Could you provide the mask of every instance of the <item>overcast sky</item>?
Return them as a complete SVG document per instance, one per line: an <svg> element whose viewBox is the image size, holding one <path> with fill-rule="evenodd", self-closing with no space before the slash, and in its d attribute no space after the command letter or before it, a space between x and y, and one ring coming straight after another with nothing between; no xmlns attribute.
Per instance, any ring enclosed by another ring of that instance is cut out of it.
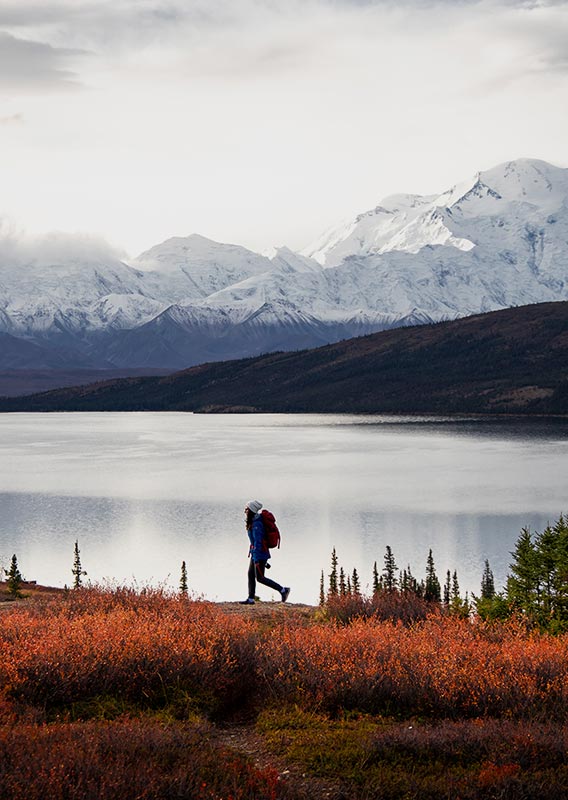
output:
<svg viewBox="0 0 568 800"><path fill-rule="evenodd" d="M342 218L369 209L391 192L434 193L495 164L518 157L540 158L568 167L568 0L483 0L173 0L0 0L0 217L33 233L55 229L100 234L133 255L170 236L195 233L259 250L281 243L299 249Z"/></svg>

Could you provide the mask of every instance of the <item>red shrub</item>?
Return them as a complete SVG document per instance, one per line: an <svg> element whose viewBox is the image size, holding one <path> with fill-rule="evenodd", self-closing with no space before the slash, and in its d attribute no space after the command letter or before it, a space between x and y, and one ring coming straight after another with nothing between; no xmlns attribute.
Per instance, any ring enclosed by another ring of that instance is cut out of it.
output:
<svg viewBox="0 0 568 800"><path fill-rule="evenodd" d="M401 716L419 714L434 717L478 716L482 715L564 719L568 711L568 635L554 637L527 631L514 621L495 627L438 615L412 625L382 621L373 616L342 625L332 621L309 625L292 617L286 626L266 625L266 618L225 613L222 607L209 603L185 601L156 592L83 590L41 607L15 607L3 612L0 634L0 696L38 706L69 705L101 696L150 705L167 704L180 695L190 696L193 702L210 711L226 711L247 701L262 702L271 694L284 700L334 711L344 708Z"/></svg>
<svg viewBox="0 0 568 800"><path fill-rule="evenodd" d="M173 797L188 800L217 800L221 797L236 800L276 800L284 794L275 771L268 769L261 772L243 759L209 744L207 729L187 728L179 724L165 725L147 720L138 719L107 723L92 723L40 726L0 727L0 783L3 797L18 800L159 800Z"/></svg>
<svg viewBox="0 0 568 800"><path fill-rule="evenodd" d="M224 704L236 702L249 691L255 640L253 625L244 619L225 615L212 604L181 601L161 595L140 595L124 592L81 591L72 594L68 602L51 604L41 609L20 608L4 615L0 639L0 648L3 654L0 664L0 684L6 694L38 704L58 704L84 700L97 695L111 695L133 700L154 699L174 688L209 696Z"/></svg>
<svg viewBox="0 0 568 800"><path fill-rule="evenodd" d="M263 643L259 655L259 673L274 677L270 684L274 693L298 702L315 704L325 709L354 708L371 712L447 716L507 715L563 718L568 710L568 638L529 634L511 625L498 641L486 639L483 628L477 628L466 620L436 617L410 628L374 620L358 620L346 627L327 625L304 630L291 628L274 631L268 643Z"/></svg>
<svg viewBox="0 0 568 800"><path fill-rule="evenodd" d="M441 610L440 604L427 601L412 592L398 592L380 591L369 597L361 595L332 596L327 599L325 606L326 617L344 623L349 623L355 619L372 618L382 621L401 622L406 625L424 620L429 616L440 614Z"/></svg>

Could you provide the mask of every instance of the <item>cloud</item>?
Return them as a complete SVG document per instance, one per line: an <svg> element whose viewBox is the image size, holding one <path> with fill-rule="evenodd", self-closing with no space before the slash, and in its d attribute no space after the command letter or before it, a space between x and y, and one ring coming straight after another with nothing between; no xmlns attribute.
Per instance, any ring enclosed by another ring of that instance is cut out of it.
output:
<svg viewBox="0 0 568 800"><path fill-rule="evenodd" d="M417 14L425 36L437 27L444 27L446 16L476 19L484 16L489 26L495 13L509 11L513 28L526 37L523 20L517 24L518 15L532 18L550 10L553 21L568 4L568 0L63 0L43 4L36 0L14 0L0 4L0 27L20 35L24 34L43 43L45 57L49 54L49 43L55 50L50 54L64 59L68 47L92 50L102 56L132 54L150 47L183 53L190 59L194 50L200 52L220 41L225 45L232 40L232 49L252 64L255 58L247 58L243 51L252 47L259 52L259 67L268 62L280 62L282 69L300 56L300 49L317 48L329 24L359 26L362 33L369 25L371 31L392 18L407 20L411 29L415 24L413 17ZM557 48L553 23L546 32L537 22L534 39L549 34L554 52ZM64 82L70 79L59 63L52 68ZM565 59L555 58L553 53L550 58L551 68ZM297 38L298 44L281 42L284 37ZM238 47L238 38L245 35L246 46Z"/></svg>
<svg viewBox="0 0 568 800"><path fill-rule="evenodd" d="M0 50L11 47L7 65L0 64L0 88L16 86L28 94L1 110L0 133L12 155L2 174L6 210L37 230L52 228L96 229L138 251L167 236L194 231L225 241L241 241L258 250L275 240L299 245L334 219L376 203L379 197L399 190L426 192L520 153L557 161L564 158L568 122L562 104L567 65L568 1L548 0L45 0L0 0ZM25 125L11 129L17 111L25 115ZM30 92L59 92L44 102ZM91 90L65 95L72 86L89 86Z"/></svg>
<svg viewBox="0 0 568 800"><path fill-rule="evenodd" d="M74 10L69 3L46 3L30 2L26 0L16 0L16 2L7 2L3 0L0 10L0 27L32 27L48 23L58 23Z"/></svg>
<svg viewBox="0 0 568 800"><path fill-rule="evenodd" d="M6 32L0 32L0 89L19 93L24 92L50 91L76 89L80 84L76 73L64 67L68 60L80 54L78 50L54 47L46 43L19 38Z"/></svg>
<svg viewBox="0 0 568 800"><path fill-rule="evenodd" d="M32 264L45 266L77 262L88 263L114 262L125 257L124 252L112 246L103 238L92 234L52 232L44 234L33 235L18 229L7 218L0 218L0 265L22 266Z"/></svg>
<svg viewBox="0 0 568 800"><path fill-rule="evenodd" d="M0 125L2 126L6 125L23 124L24 122L24 117L22 113L17 113L11 115L0 117Z"/></svg>
<svg viewBox="0 0 568 800"><path fill-rule="evenodd" d="M568 73L568 4L565 4L563 10L555 10L543 8L537 9L531 14L530 25L526 19L526 29L519 34L529 41L534 53L536 62L536 71L556 73Z"/></svg>

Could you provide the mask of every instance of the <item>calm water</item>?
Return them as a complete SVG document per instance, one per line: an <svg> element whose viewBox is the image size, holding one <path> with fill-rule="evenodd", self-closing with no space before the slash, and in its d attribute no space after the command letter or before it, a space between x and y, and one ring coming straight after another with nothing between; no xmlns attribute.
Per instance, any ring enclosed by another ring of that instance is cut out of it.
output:
<svg viewBox="0 0 568 800"><path fill-rule="evenodd" d="M0 414L0 558L5 566L14 551L25 577L53 585L70 584L74 540L79 540L83 565L91 580L178 585L181 561L187 561L191 589L213 600L245 598L248 543L241 513L247 499L259 499L277 515L284 543L272 560L271 576L294 587L290 600L317 603L320 570L329 571L329 555L334 545L347 572L357 566L363 585L370 583L373 560L382 567L385 545L390 544L400 568L410 564L415 575L422 577L429 547L433 549L438 575L443 583L446 569L457 569L462 590L478 592L484 557L489 559L499 585L508 573L511 550L522 525L538 530L567 510L568 423L461 420L311 415L247 415L205 416L172 413ZM261 596L268 601L274 594L262 587Z"/></svg>

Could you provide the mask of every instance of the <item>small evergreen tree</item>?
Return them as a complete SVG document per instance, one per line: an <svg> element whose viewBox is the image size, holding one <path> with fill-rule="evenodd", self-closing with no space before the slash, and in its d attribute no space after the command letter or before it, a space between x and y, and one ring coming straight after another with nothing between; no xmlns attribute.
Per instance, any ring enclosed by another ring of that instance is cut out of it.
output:
<svg viewBox="0 0 568 800"><path fill-rule="evenodd" d="M401 582L401 590L411 592L420 596L421 590L416 579L412 574L411 570L410 565L407 565L407 569L403 571Z"/></svg>
<svg viewBox="0 0 568 800"><path fill-rule="evenodd" d="M16 598L22 596L20 590L23 579L18 567L17 558L16 553L12 557L10 567L5 573L7 577L7 587L9 594Z"/></svg>
<svg viewBox="0 0 568 800"><path fill-rule="evenodd" d="M361 594L360 587L360 582L358 574L355 567L352 574L352 592L354 596L358 596Z"/></svg>
<svg viewBox="0 0 568 800"><path fill-rule="evenodd" d="M187 597L188 595L188 583L186 563L183 559L181 566L181 572L179 588L180 592L182 596Z"/></svg>
<svg viewBox="0 0 568 800"><path fill-rule="evenodd" d="M82 585L82 577L88 575L82 568L80 556L80 551L78 545L78 540L76 540L74 547L74 559L72 571L74 578L73 589L79 589Z"/></svg>
<svg viewBox="0 0 568 800"><path fill-rule="evenodd" d="M452 575L451 600L454 602L459 601L461 602L460 590L457 572L455 569Z"/></svg>
<svg viewBox="0 0 568 800"><path fill-rule="evenodd" d="M347 589L344 569L341 566L339 576L339 595L342 597L346 597Z"/></svg>
<svg viewBox="0 0 568 800"><path fill-rule="evenodd" d="M331 562L331 571L329 577L329 587L328 594L331 596L338 596L338 558L334 547L332 551Z"/></svg>
<svg viewBox="0 0 568 800"><path fill-rule="evenodd" d="M383 584L384 588L388 591L394 591L397 587L397 579L396 575L397 567L391 547L387 544L384 559L384 567L382 572Z"/></svg>
<svg viewBox="0 0 568 800"><path fill-rule="evenodd" d="M380 583L377 564L375 560L373 568L372 582L373 594L375 595L379 592L380 588Z"/></svg>
<svg viewBox="0 0 568 800"><path fill-rule="evenodd" d="M351 597L353 593L352 589L351 580L350 576L348 574L347 579L347 587L346 591L348 597Z"/></svg>
<svg viewBox="0 0 568 800"><path fill-rule="evenodd" d="M427 560L425 585L424 590L424 600L440 602L441 600L441 589L439 581L436 574L434 561L431 548L430 548Z"/></svg>
<svg viewBox="0 0 568 800"><path fill-rule="evenodd" d="M481 598L487 600L491 599L496 595L493 572L490 567L489 561L486 557L484 564L484 569L481 582Z"/></svg>
<svg viewBox="0 0 568 800"><path fill-rule="evenodd" d="M450 604L451 594L451 579L450 570L447 570L446 579L443 590L443 602L445 607L449 608Z"/></svg>
<svg viewBox="0 0 568 800"><path fill-rule="evenodd" d="M319 606L325 606L325 587L324 572L325 571L321 570L320 582L319 601Z"/></svg>
<svg viewBox="0 0 568 800"><path fill-rule="evenodd" d="M461 598L460 590L457 572L454 570L452 577L451 587L450 614L464 618L468 618L470 614L471 610L468 593L466 591L465 599Z"/></svg>

